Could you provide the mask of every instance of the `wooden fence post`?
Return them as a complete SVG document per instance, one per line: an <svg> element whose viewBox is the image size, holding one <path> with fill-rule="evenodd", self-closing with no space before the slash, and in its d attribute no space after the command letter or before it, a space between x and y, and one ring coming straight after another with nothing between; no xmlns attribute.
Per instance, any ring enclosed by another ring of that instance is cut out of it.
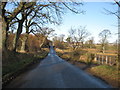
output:
<svg viewBox="0 0 120 90"><path fill-rule="evenodd" d="M99 56L99 65L101 61L100 58L100 54Z"/></svg>
<svg viewBox="0 0 120 90"><path fill-rule="evenodd" d="M109 63L111 66L111 57L109 57L110 61L109 59L110 62Z"/></svg>
<svg viewBox="0 0 120 90"><path fill-rule="evenodd" d="M104 58L103 60L103 54L102 57L102 65L103 63Z"/></svg>
<svg viewBox="0 0 120 90"><path fill-rule="evenodd" d="M106 65L108 62L108 56L106 56Z"/></svg>
<svg viewBox="0 0 120 90"><path fill-rule="evenodd" d="M97 54L95 54L94 62L95 61L96 63L97 59Z"/></svg>
<svg viewBox="0 0 120 90"><path fill-rule="evenodd" d="M95 61L99 63L97 64L103 64L112 65L117 64L117 63L116 59L117 60L116 56L108 55L103 55L95 54L94 62Z"/></svg>

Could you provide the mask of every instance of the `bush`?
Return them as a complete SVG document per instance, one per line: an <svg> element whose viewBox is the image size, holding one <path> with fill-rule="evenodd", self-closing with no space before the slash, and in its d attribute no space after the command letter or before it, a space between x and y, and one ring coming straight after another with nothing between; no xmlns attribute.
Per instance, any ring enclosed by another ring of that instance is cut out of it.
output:
<svg viewBox="0 0 120 90"><path fill-rule="evenodd" d="M73 52L73 56L77 56L80 55L80 51L78 50L74 50Z"/></svg>
<svg viewBox="0 0 120 90"><path fill-rule="evenodd" d="M73 55L75 56L80 55L80 56L85 54L87 51L80 49L76 49L72 51Z"/></svg>
<svg viewBox="0 0 120 90"><path fill-rule="evenodd" d="M13 46L14 42L15 34L9 34L8 37L6 44L7 42L7 49L9 50L13 50L14 48L14 44Z"/></svg>
<svg viewBox="0 0 120 90"><path fill-rule="evenodd" d="M55 47L60 49L64 49L65 48L64 43L63 43L58 40L54 42Z"/></svg>
<svg viewBox="0 0 120 90"><path fill-rule="evenodd" d="M94 61L95 55L92 53L88 53L86 54L87 58L87 64L92 64L93 59Z"/></svg>
<svg viewBox="0 0 120 90"><path fill-rule="evenodd" d="M79 61L81 56L85 54L87 51L80 49L74 49L76 50L72 50L70 54L70 57L72 60Z"/></svg>

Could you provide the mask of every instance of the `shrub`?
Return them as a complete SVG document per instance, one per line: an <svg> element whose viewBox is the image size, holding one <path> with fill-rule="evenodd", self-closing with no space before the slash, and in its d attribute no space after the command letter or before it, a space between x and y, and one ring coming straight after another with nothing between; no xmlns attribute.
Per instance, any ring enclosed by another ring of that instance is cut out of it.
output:
<svg viewBox="0 0 120 90"><path fill-rule="evenodd" d="M55 47L60 49L64 49L65 48L64 43L60 42L62 41L56 40L54 43Z"/></svg>
<svg viewBox="0 0 120 90"><path fill-rule="evenodd" d="M76 49L72 51L74 56L80 55L84 55L87 51L80 49Z"/></svg>
<svg viewBox="0 0 120 90"><path fill-rule="evenodd" d="M70 54L70 58L73 60L77 60L78 61L82 55L84 55L87 51L80 49L74 49L76 50L72 50Z"/></svg>
<svg viewBox="0 0 120 90"><path fill-rule="evenodd" d="M92 64L93 59L94 61L95 55L92 53L86 53L87 59L87 64Z"/></svg>
<svg viewBox="0 0 120 90"><path fill-rule="evenodd" d="M14 44L13 46L14 42L15 34L10 34L8 35L7 44L7 49L9 50L13 50L14 46L13 48Z"/></svg>

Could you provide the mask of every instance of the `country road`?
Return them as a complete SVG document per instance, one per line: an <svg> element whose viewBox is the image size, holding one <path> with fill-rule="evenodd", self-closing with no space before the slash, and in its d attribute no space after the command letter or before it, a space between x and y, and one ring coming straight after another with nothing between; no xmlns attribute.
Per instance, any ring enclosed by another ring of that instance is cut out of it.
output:
<svg viewBox="0 0 120 90"><path fill-rule="evenodd" d="M101 80L88 74L80 69L80 68L74 66L57 56L55 51L54 50L52 46L51 45L50 51L47 57L43 60L41 62L37 67L31 70L30 71L23 74L22 74L15 79L8 85L7 84L6 88L110 88L112 87Z"/></svg>

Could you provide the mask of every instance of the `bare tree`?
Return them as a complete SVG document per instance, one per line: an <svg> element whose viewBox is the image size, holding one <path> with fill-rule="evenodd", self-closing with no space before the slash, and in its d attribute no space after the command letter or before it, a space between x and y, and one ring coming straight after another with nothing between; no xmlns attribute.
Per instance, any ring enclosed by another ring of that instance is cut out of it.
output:
<svg viewBox="0 0 120 90"><path fill-rule="evenodd" d="M83 47L83 43L85 38L90 35L89 34L89 33L86 29L86 27L84 27L80 26L79 28L75 29L76 28L71 28L69 31L69 37L67 39L68 43L69 42L73 49L76 49L80 47Z"/></svg>
<svg viewBox="0 0 120 90"><path fill-rule="evenodd" d="M86 27L81 27L81 25L79 29L78 27L78 38L79 46L81 46L83 47L83 43L82 42L84 42L84 39L90 35L90 34L86 29ZM81 43L81 45L79 44Z"/></svg>
<svg viewBox="0 0 120 90"><path fill-rule="evenodd" d="M111 15L115 15L119 20L120 18L120 1L116 0L114 0L114 1L113 5L117 5L118 6L118 10L116 11L111 11L107 9L104 8L104 9L106 12L106 14Z"/></svg>
<svg viewBox="0 0 120 90"><path fill-rule="evenodd" d="M63 42L64 42L64 38L65 36L66 35L62 34L60 36L60 41Z"/></svg>
<svg viewBox="0 0 120 90"><path fill-rule="evenodd" d="M95 47L94 42L94 37L89 38L86 42L87 46L87 47L91 48Z"/></svg>
<svg viewBox="0 0 120 90"><path fill-rule="evenodd" d="M105 47L106 49L105 45L106 45L108 41L107 40L108 38L111 34L110 30L106 29L104 30L103 31L99 33L99 37L102 38L100 40L102 48L102 52L104 53L105 51Z"/></svg>
<svg viewBox="0 0 120 90"><path fill-rule="evenodd" d="M118 50L118 40L116 40L113 45L115 50L117 51ZM117 53L118 53L119 52L117 52Z"/></svg>
<svg viewBox="0 0 120 90"><path fill-rule="evenodd" d="M119 6L117 7L120 7L120 1L116 0L113 1Z"/></svg>
<svg viewBox="0 0 120 90"><path fill-rule="evenodd" d="M9 29L9 25L13 20L14 19L16 18L18 14L22 11L22 10L24 6L26 10L27 9L31 7L32 3L28 2L29 3L24 2L14 3L18 6L16 7L11 11L10 12L7 10L6 9L7 4L12 4L8 2L3 2L1 3L2 15L2 19L3 25L2 23L3 27L2 25L2 31L3 43L3 47L7 48L6 42L8 37L8 33L7 33Z"/></svg>
<svg viewBox="0 0 120 90"><path fill-rule="evenodd" d="M54 46L57 48L64 49L65 47L65 45L63 41L62 42L62 38L60 34L59 36L54 36L53 39ZM64 36L63 33L62 36Z"/></svg>
<svg viewBox="0 0 120 90"><path fill-rule="evenodd" d="M9 30L9 26L10 26L15 23L18 23L18 27L16 35L15 43L15 47L14 51L16 51L17 43L18 40L20 35L22 32L23 25L26 20L27 23L28 19L29 19L31 23L25 25L29 27L31 27L29 26L33 27L32 25L39 27L40 27L40 26L39 22L36 22L40 20L40 23L47 23L45 24L49 23L60 24L62 20L62 15L65 14L66 9L67 10L69 10L77 14L82 13L82 11L77 7L84 4L80 3L81 2L74 2L70 1L72 2L15 2L16 7L11 11L6 10L6 4L9 4L6 2L7 3L2 3L1 8L2 6L2 19L4 23L5 23L3 27L5 28L3 28L4 30L2 31L6 33L4 34L3 34L5 38L4 42L6 42L7 32ZM27 16L28 16L33 12L36 14L32 15L32 18L27 18ZM32 30L32 32L35 31L35 27L34 29L29 30L31 31ZM39 30L38 27L36 30ZM21 18L19 17L21 14ZM36 9L37 6L37 11ZM28 33L28 30L27 31Z"/></svg>
<svg viewBox="0 0 120 90"><path fill-rule="evenodd" d="M68 45L72 47L71 43L72 41L71 37L69 35L66 40L68 44Z"/></svg>
<svg viewBox="0 0 120 90"><path fill-rule="evenodd" d="M54 30L51 28L45 27L47 28L42 28L41 33L43 36L43 40L41 44L40 45L40 49L42 47L45 41L49 36L50 38L50 34L51 36L55 30Z"/></svg>
<svg viewBox="0 0 120 90"><path fill-rule="evenodd" d="M69 35L67 39L66 39L70 46L71 47L73 48L73 51L76 47L76 39L77 41L76 33L76 29L71 27L71 29L69 31Z"/></svg>
<svg viewBox="0 0 120 90"><path fill-rule="evenodd" d="M23 24L27 17L34 9L35 2L34 4L33 2L30 8L31 9L26 9L25 6L23 7L20 14L21 14L21 19L20 19L16 17L18 21L18 27L15 39L15 44L14 51L16 52L17 45L20 35L22 32L23 28Z"/></svg>

